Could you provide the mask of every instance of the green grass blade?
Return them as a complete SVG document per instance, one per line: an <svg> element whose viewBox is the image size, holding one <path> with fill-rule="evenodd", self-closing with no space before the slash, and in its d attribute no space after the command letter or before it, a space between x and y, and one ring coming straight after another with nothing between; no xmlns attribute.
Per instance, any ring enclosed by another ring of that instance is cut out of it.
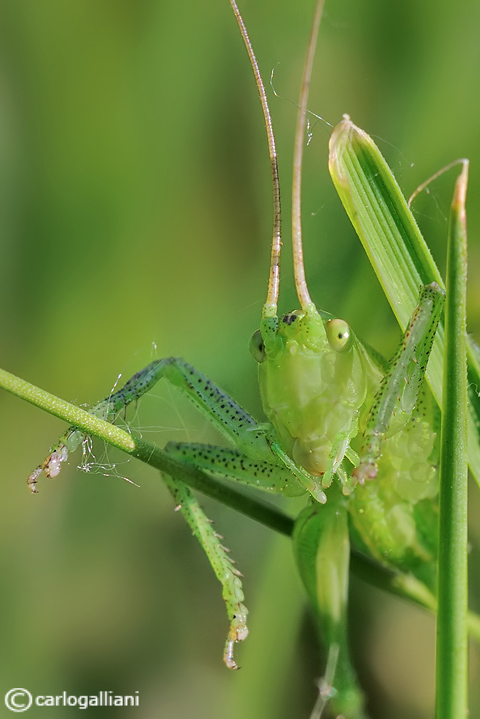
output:
<svg viewBox="0 0 480 719"><path fill-rule="evenodd" d="M444 283L410 210L392 173L372 139L346 117L334 129L330 142L330 172L340 198L356 230L403 332L416 304L420 286L435 281L444 288ZM470 467L480 485L480 448L478 428L480 424L480 400L472 389L470 393L469 416L469 437L468 452ZM444 327L440 324L428 365L427 376L437 402L442 406ZM469 381L472 388L480 386L479 362L473 347L469 341Z"/></svg>
<svg viewBox="0 0 480 719"><path fill-rule="evenodd" d="M465 200L469 164L465 163L463 170L456 183L451 212L447 257L447 293L445 313L445 354L443 391L444 397L441 434L439 548L438 579L436 719L456 719L467 716L467 623L468 601L467 572L467 484L468 476L467 453L467 410L466 331L466 262L467 258Z"/></svg>

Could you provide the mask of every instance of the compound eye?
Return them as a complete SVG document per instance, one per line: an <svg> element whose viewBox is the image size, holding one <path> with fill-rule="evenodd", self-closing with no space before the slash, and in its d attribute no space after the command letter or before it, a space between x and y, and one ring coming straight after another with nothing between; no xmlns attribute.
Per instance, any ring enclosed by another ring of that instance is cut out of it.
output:
<svg viewBox="0 0 480 719"><path fill-rule="evenodd" d="M340 319L332 319L327 322L325 327L328 341L330 345L335 351L340 352L348 350L351 346L352 342L352 338L349 326L346 322Z"/></svg>
<svg viewBox="0 0 480 719"><path fill-rule="evenodd" d="M266 354L264 345L260 330L257 330L252 336L249 343L249 349L251 353L254 358L258 363L262 363L266 358Z"/></svg>

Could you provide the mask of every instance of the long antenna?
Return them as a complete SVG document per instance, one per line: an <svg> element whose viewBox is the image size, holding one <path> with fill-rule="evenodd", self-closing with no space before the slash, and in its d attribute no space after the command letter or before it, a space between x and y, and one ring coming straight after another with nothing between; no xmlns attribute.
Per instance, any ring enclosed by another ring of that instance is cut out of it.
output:
<svg viewBox="0 0 480 719"><path fill-rule="evenodd" d="M306 111L317 38L324 7L324 0L318 0L315 10L314 18L311 30L301 87L295 137L292 189L292 237L295 283L298 297L301 307L305 310L307 306L313 304L308 291L305 276L303 257L301 217L301 182L303 150L306 122Z"/></svg>
<svg viewBox="0 0 480 719"><path fill-rule="evenodd" d="M260 98L266 128L272 176L274 212L270 270L266 303L263 308L263 318L276 317L279 291L280 273L281 231L281 208L277 153L276 152L275 141L270 113L264 85L260 73L257 61L242 17L234 0L230 0L250 61L254 74L256 83Z"/></svg>

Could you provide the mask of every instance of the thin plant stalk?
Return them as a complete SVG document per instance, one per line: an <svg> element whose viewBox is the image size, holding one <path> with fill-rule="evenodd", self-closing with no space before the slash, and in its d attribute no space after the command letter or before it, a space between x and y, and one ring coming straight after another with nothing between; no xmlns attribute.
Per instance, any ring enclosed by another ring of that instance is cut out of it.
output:
<svg viewBox="0 0 480 719"><path fill-rule="evenodd" d="M443 382L443 403L441 441L439 527L438 596L436 674L436 719L463 719L468 713L467 617L468 603L467 568L467 381L466 346L466 273L467 255L465 201L469 163L465 162L462 173L457 180L452 204L447 255L447 298L445 312L445 348Z"/></svg>

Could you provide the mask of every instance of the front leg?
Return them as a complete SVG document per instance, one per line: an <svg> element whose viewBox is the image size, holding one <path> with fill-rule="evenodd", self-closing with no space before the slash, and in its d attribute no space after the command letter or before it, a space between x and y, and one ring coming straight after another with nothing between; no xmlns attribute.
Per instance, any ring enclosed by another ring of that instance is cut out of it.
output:
<svg viewBox="0 0 480 719"><path fill-rule="evenodd" d="M170 357L155 361L129 379L124 386L91 408L91 413L106 420L114 422L119 412L124 411L129 404L138 400L164 378L189 398L193 403L235 446L237 450L254 464L258 462L278 466L278 478L274 481L275 486L298 485L300 489L291 488L291 494L298 494L308 490L317 501L324 502L326 498L317 480L291 460L280 446L271 426L259 424L246 410L204 375L181 358ZM76 427L70 427L51 450L45 461L30 475L27 482L32 491L36 492L36 483L42 469L49 478L57 476L63 463L68 459L69 453L75 450L85 437Z"/></svg>
<svg viewBox="0 0 480 719"><path fill-rule="evenodd" d="M396 353L375 397L366 422L363 445L360 452L360 462L351 475L362 484L367 480L376 478L378 470L378 461L382 453L383 444L387 436L400 431L411 419L424 379L426 368L443 307L445 293L435 282L421 289L418 303L407 328L401 345Z"/></svg>
<svg viewBox="0 0 480 719"><path fill-rule="evenodd" d="M95 405L90 411L94 415L113 423L120 412L125 410L129 404L138 400L164 378L186 395L205 416L225 435L236 445L254 459L271 461L273 456L266 439L265 427L260 425L237 403L205 376L181 358L170 357L155 361L131 377L124 386ZM27 481L32 492L36 492L36 483L43 469L47 477L56 477L60 471L63 462L67 461L69 453L75 451L84 439L84 434L72 425L60 438L56 445L51 448L50 453L42 464L34 470Z"/></svg>

